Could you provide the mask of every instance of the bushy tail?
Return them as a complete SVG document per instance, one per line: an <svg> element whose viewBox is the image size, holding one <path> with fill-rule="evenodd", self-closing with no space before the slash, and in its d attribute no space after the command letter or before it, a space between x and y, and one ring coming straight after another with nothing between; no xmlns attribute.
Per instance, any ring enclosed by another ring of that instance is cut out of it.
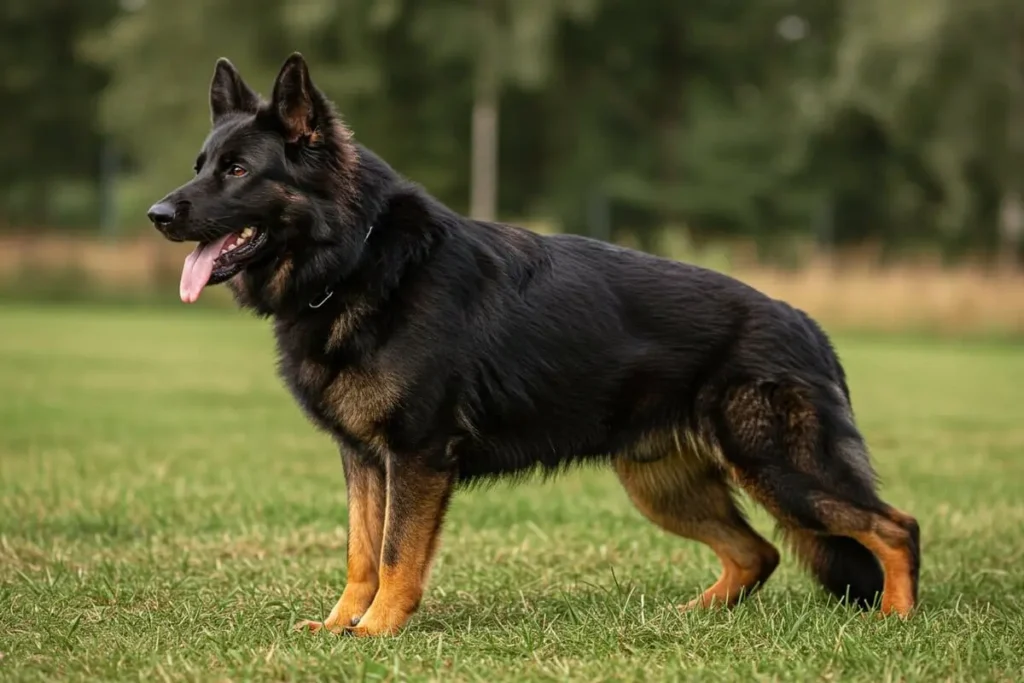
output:
<svg viewBox="0 0 1024 683"><path fill-rule="evenodd" d="M884 576L880 564L870 551L852 538L840 536L825 536L802 530L784 530L786 540L803 565L812 573L823 587L842 601L847 602L863 609L869 609L877 605L882 593Z"/></svg>
<svg viewBox="0 0 1024 683"><path fill-rule="evenodd" d="M864 608L883 607L885 575L878 559L860 540L890 549L895 559L891 566L897 586L887 596L889 609L907 613L915 602L919 556L916 520L881 501L876 492L876 478L865 443L853 418L847 394L836 378L814 376L739 387L727 395L717 431L724 455L742 488L777 518L788 543L802 563L828 591L841 600Z"/></svg>
<svg viewBox="0 0 1024 683"><path fill-rule="evenodd" d="M865 444L855 424L845 387L827 384L816 388L816 411L822 429L818 464L823 486L842 501L843 517L850 519L861 516L859 511L877 510L883 507L875 492L876 475L871 465ZM884 580L884 572L876 556L858 541L847 536L822 534L806 530L786 530L787 540L801 562L815 577L824 588L842 601L864 609L876 607L880 603Z"/></svg>

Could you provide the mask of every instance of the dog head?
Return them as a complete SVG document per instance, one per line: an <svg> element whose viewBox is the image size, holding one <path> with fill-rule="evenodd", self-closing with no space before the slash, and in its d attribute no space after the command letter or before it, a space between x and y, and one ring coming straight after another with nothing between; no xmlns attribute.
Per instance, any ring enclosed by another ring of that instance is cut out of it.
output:
<svg viewBox="0 0 1024 683"><path fill-rule="evenodd" d="M293 278L304 261L317 261L320 272L326 263L349 261L362 236L351 220L359 158L349 133L322 92L312 83L304 57L295 52L281 67L268 102L255 93L226 58L217 61L209 93L212 127L195 161L195 177L154 204L146 215L167 240L198 243L184 263L180 287L181 301L195 303L204 287L224 282L241 275L251 287L264 287L285 269Z"/></svg>

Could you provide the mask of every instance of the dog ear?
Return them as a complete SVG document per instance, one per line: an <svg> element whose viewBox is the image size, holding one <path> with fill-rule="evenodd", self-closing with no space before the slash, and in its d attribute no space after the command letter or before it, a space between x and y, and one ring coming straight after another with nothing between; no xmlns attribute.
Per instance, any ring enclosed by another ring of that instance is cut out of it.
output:
<svg viewBox="0 0 1024 683"><path fill-rule="evenodd" d="M216 63L215 71L210 88L210 97L211 119L214 125L226 115L239 112L250 113L255 113L260 106L260 98L244 81L234 65L227 58L220 58Z"/></svg>
<svg viewBox="0 0 1024 683"><path fill-rule="evenodd" d="M284 129L286 139L290 142L295 142L301 139L312 137L317 129L330 115L330 109L324 97L313 84L310 78L306 61L300 53L295 52L284 63L274 84L271 107Z"/></svg>

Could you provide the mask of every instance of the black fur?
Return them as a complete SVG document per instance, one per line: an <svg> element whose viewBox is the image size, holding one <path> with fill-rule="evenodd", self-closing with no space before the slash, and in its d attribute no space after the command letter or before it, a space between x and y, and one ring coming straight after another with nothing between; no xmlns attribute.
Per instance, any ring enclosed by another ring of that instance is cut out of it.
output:
<svg viewBox="0 0 1024 683"><path fill-rule="evenodd" d="M811 568L815 576L826 590L842 600L848 600L859 607L865 609L875 606L880 597L884 578L880 564L871 552L851 538L836 536L824 536L817 539L819 544L820 562Z"/></svg>
<svg viewBox="0 0 1024 683"><path fill-rule="evenodd" d="M804 530L819 541L805 556L825 588L863 602L881 592L883 575L873 555L846 534L861 533L860 519L884 518L890 509L877 497L865 446L854 424L846 376L823 330L804 313L717 272L578 236L542 236L517 227L471 220L454 213L353 140L326 98L313 86L301 57L287 61L269 102L259 100L226 61L219 62L210 95L214 127L200 154L197 177L161 201L177 208L174 222L159 227L171 239L204 241L255 224L266 242L242 263L213 278L228 281L241 305L273 320L283 378L311 419L361 459L452 473L459 485L540 471L554 474L573 464L642 457L636 446L647 434L689 433L709 448L717 471L729 472L789 528ZM341 387L349 387L354 404L377 405L378 410L349 408ZM246 166L246 177L224 175L231 163ZM838 519L823 512L824 501L843 507ZM807 419L806 437L791 426L799 414ZM799 462L793 443L812 454Z"/></svg>

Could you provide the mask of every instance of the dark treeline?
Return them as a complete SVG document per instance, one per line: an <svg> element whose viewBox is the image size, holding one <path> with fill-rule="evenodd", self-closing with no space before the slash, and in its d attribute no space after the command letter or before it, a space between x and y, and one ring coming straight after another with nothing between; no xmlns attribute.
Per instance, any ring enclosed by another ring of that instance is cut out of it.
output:
<svg viewBox="0 0 1024 683"><path fill-rule="evenodd" d="M333 98L360 139L454 208L481 216L548 221L560 229L613 238L620 229L642 236L665 226L685 228L694 241L745 238L766 245L784 238L810 238L841 246L871 242L893 251L930 246L948 253L1020 254L1024 209L1024 8L1022 0L383 0L5 0L0 7L0 108L5 142L0 148L0 228L74 228L124 233L141 228L145 206L189 175L193 157L208 127L207 88L217 56L232 58L252 86L266 95L279 64L294 49L308 56L314 80Z"/></svg>

